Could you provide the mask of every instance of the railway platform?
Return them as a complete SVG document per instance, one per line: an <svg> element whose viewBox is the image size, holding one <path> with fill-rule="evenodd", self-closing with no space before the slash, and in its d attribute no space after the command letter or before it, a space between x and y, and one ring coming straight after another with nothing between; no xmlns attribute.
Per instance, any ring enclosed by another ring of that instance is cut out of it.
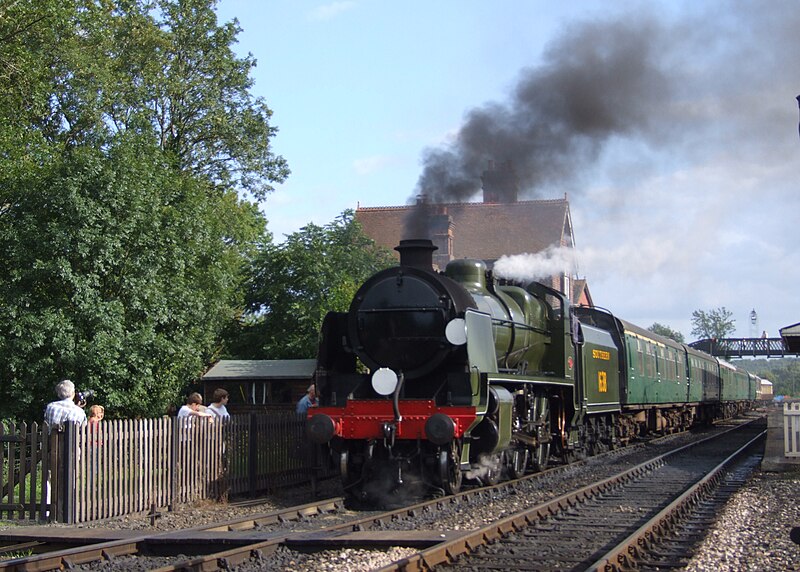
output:
<svg viewBox="0 0 800 572"><path fill-rule="evenodd" d="M784 425L786 421L783 407L770 407L768 414L768 431L764 455L761 466L761 469L766 472L800 471L800 456L795 457L786 455L787 449L785 438L786 431Z"/></svg>

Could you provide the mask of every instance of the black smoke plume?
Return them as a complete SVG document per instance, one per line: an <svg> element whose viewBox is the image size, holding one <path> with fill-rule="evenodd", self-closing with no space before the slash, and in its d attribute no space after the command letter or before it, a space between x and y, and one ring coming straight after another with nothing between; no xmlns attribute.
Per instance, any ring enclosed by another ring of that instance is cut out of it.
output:
<svg viewBox="0 0 800 572"><path fill-rule="evenodd" d="M614 136L654 138L667 123L659 110L671 96L672 90L662 57L663 28L654 21L643 16L619 21L584 23L571 26L545 51L542 65L523 70L507 104L488 103L467 112L463 125L447 147L424 150L422 173L418 181L414 200L422 196L426 202L414 209L406 224L406 238L426 238L425 221L430 210L425 203L465 202L480 191L482 174L490 161L513 165L523 197L536 199L544 189L570 180L597 158L604 143Z"/></svg>

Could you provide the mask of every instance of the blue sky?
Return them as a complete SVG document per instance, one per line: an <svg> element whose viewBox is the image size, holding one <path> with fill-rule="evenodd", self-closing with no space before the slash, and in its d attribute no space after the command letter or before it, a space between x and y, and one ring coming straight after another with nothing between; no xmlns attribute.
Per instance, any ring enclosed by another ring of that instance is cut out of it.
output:
<svg viewBox="0 0 800 572"><path fill-rule="evenodd" d="M638 106L621 100L616 119L631 123L597 139L591 149L568 158L566 175L530 191L531 198L569 197L575 229L578 274L587 279L596 303L645 328L657 320L689 335L691 311L726 306L736 318L739 336L751 335L750 310L758 311L758 328L776 337L778 328L800 322L798 231L800 200L796 183L800 160L796 95L800 90L800 13L793 2L614 2L478 1L390 2L367 0L327 2L224 0L217 5L220 23L236 18L243 29L236 49L256 58L254 94L263 97L273 111L273 124L279 128L273 150L287 159L293 174L262 205L276 240L310 222L326 224L347 208L404 204L415 195L425 149L445 148L458 138L470 110L507 105L520 81L623 42L627 33L645 40L653 55L643 75L656 67L663 84ZM586 74L585 94L589 99L606 97L615 88Z"/></svg>

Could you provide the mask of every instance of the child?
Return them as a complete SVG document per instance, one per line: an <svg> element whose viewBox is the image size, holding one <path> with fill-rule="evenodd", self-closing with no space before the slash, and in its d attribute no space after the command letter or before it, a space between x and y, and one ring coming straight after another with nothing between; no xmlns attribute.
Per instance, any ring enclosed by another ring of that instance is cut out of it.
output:
<svg viewBox="0 0 800 572"><path fill-rule="evenodd" d="M100 405L92 405L89 409L89 413L88 422L90 425L99 423L104 417L104 407Z"/></svg>
<svg viewBox="0 0 800 572"><path fill-rule="evenodd" d="M213 394L212 403L207 407L207 411L215 415L222 420L226 419L230 417L226 407L229 399L229 395L228 391L222 388L216 388Z"/></svg>
<svg viewBox="0 0 800 572"><path fill-rule="evenodd" d="M178 413L178 418L189 417L193 417L195 416L207 418L213 421L214 414L207 412L206 407L202 405L202 397L199 393L193 392L188 396L186 405L181 407Z"/></svg>
<svg viewBox="0 0 800 572"><path fill-rule="evenodd" d="M104 407L100 405L93 405L89 407L88 427L91 438L94 445L102 445L102 440L98 437L99 429L99 423L104 417Z"/></svg>

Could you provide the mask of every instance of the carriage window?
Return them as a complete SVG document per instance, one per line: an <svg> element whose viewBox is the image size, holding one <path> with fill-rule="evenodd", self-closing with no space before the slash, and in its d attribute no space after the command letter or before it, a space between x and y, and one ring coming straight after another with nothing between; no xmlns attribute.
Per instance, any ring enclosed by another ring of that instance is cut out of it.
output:
<svg viewBox="0 0 800 572"><path fill-rule="evenodd" d="M645 370L644 371L645 365L645 360L643 350L643 344L641 340L637 339L637 355L638 359L639 373L643 375Z"/></svg>

